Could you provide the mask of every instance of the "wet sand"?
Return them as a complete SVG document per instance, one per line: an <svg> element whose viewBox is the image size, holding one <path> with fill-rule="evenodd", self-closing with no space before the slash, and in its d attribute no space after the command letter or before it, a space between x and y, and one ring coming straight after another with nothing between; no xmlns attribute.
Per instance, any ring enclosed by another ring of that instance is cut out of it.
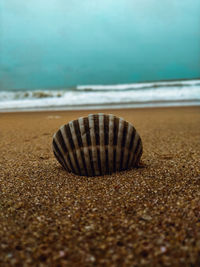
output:
<svg viewBox="0 0 200 267"><path fill-rule="evenodd" d="M106 113L112 113L125 119L134 124L143 141L144 152L142 157L145 167L126 171L101 177L89 178L76 176L65 171L55 159L51 149L52 135L62 125L73 119L92 113L92 111L73 111L10 113L0 113L0 254L0 266L175 266L200 266L200 111L200 107L180 107L174 108L107 110L100 111Z"/></svg>

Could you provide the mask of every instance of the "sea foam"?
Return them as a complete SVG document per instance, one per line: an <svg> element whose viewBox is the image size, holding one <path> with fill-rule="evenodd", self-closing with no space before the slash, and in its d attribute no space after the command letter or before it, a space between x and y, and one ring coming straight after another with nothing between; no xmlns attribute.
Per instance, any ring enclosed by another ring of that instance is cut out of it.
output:
<svg viewBox="0 0 200 267"><path fill-rule="evenodd" d="M132 107L178 105L200 105L200 80L181 80L183 81L156 82L127 84L111 85L82 85L72 88L53 90L46 89L34 90L0 91L0 111L19 110L34 110L43 109L47 110L52 109L71 109L109 107Z"/></svg>

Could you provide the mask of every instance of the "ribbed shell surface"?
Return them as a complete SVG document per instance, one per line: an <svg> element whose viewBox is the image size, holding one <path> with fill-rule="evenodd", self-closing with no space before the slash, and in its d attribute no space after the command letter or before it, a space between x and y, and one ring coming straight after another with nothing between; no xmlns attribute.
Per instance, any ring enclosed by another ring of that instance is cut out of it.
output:
<svg viewBox="0 0 200 267"><path fill-rule="evenodd" d="M140 137L133 125L122 119L110 114L108 115L100 113L98 114L91 114L87 117L82 117L76 120L74 120L63 126L53 135L53 151L55 156L60 163L68 172L72 172L78 175L89 176L94 176L108 174L118 171L128 169L138 165L142 154L142 142Z"/></svg>

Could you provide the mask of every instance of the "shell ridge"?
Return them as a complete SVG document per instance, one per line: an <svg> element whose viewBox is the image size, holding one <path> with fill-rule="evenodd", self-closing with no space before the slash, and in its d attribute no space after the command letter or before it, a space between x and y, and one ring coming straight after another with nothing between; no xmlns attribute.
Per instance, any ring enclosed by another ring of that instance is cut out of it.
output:
<svg viewBox="0 0 200 267"><path fill-rule="evenodd" d="M84 133L86 134L87 144L87 149L89 157L88 165L91 167L92 175L95 176L95 169L93 161L92 151L92 147L91 134L90 130L91 126L90 128L89 118L91 118L91 115L88 115L90 116L84 118L83 120L84 124L84 131L85 129Z"/></svg>
<svg viewBox="0 0 200 267"><path fill-rule="evenodd" d="M133 147L136 134L136 131L134 127L132 129L131 137L128 149L129 150L127 163L126 168L129 168L130 164L131 159L132 161Z"/></svg>
<svg viewBox="0 0 200 267"><path fill-rule="evenodd" d="M126 151L126 147L125 146L127 138L128 124L126 121L123 122L124 124L122 135L121 148L120 164L120 170L124 169L123 168L123 166L124 156Z"/></svg>
<svg viewBox="0 0 200 267"><path fill-rule="evenodd" d="M55 156L62 166L69 171L71 170L68 168L66 163L61 152L60 151L57 145L55 140L53 140L53 151Z"/></svg>
<svg viewBox="0 0 200 267"><path fill-rule="evenodd" d="M104 114L104 138L105 154L105 173L109 173L109 157L108 152L109 136L109 116Z"/></svg>
<svg viewBox="0 0 200 267"><path fill-rule="evenodd" d="M76 155L78 168L80 172L80 174L84 174L87 175L87 173L84 167L84 163L83 161L81 147L82 149L82 140L78 139L78 137L77 137L79 133L78 132L78 128L77 130L78 125L77 124L77 120L76 120L69 123L71 133L73 142L74 142L75 151L74 152Z"/></svg>
<svg viewBox="0 0 200 267"><path fill-rule="evenodd" d="M96 143L95 133L94 124L94 117L93 115L89 115L88 117L89 121L90 134L91 142L91 152L92 160L94 168L94 175L99 175L100 173L98 164Z"/></svg>
<svg viewBox="0 0 200 267"><path fill-rule="evenodd" d="M67 157L67 153L68 151L62 135L62 134L60 129L57 133L57 134L54 139L55 143L54 144L55 148L57 145L57 148L60 153L61 154L64 161L67 166L68 169L72 170L69 165L68 162Z"/></svg>
<svg viewBox="0 0 200 267"><path fill-rule="evenodd" d="M95 143L96 141L95 145L98 145L96 146L100 145L99 130L99 118L98 114L96 114L93 116L94 124L95 138Z"/></svg>
<svg viewBox="0 0 200 267"><path fill-rule="evenodd" d="M99 123L99 116L102 114L94 114L93 119L94 117L94 122L95 136L96 144L97 158L97 162L99 173L99 175L102 175L101 162L100 144L100 135L99 128L100 130Z"/></svg>
<svg viewBox="0 0 200 267"><path fill-rule="evenodd" d="M143 152L143 148L142 139L141 141L141 148L138 158L137 163L136 163L138 167L139 162L140 163Z"/></svg>
<svg viewBox="0 0 200 267"><path fill-rule="evenodd" d="M114 127L113 131L114 129L113 138L113 146L116 146L117 144L118 129L119 127L119 118L115 117L114 118Z"/></svg>
<svg viewBox="0 0 200 267"><path fill-rule="evenodd" d="M78 144L80 148L81 157L83 165L84 171L84 173L86 176L91 175L91 172L88 173L87 164L86 165L87 156L85 160L85 154L86 156L85 150L83 148L83 135L81 134L80 125L80 120L76 120L75 122L74 120L74 128L76 133L77 141L78 139Z"/></svg>
<svg viewBox="0 0 200 267"><path fill-rule="evenodd" d="M105 145L104 128L104 114L101 114L99 117L99 130L100 146L100 159L101 169L101 173L104 174L106 173L106 166L105 159L106 155L105 150Z"/></svg>
<svg viewBox="0 0 200 267"><path fill-rule="evenodd" d="M101 156L100 149L101 148L97 147L97 160L99 172L99 175L102 175L101 162Z"/></svg>
<svg viewBox="0 0 200 267"><path fill-rule="evenodd" d="M83 153L82 157L85 163L85 165L86 171L88 175L93 175L93 174L91 166L89 151L88 142L87 138L85 122L83 118L78 119L79 125L81 136L83 147Z"/></svg>
<svg viewBox="0 0 200 267"><path fill-rule="evenodd" d="M92 149L90 148L88 148L89 155L91 167L93 177L94 176L96 175L95 172L94 164L92 156L93 156L92 151Z"/></svg>
<svg viewBox="0 0 200 267"><path fill-rule="evenodd" d="M117 152L116 145L117 147L117 141L119 125L119 117L118 119L115 115L114 117L114 121L113 132L113 172L116 172L117 170L116 166Z"/></svg>
<svg viewBox="0 0 200 267"><path fill-rule="evenodd" d="M114 140L114 117L113 115L109 115L109 119L108 134L108 138L109 138L108 142L109 146L108 147L108 152L109 172L111 173L113 172L113 168L114 152L113 144Z"/></svg>
<svg viewBox="0 0 200 267"><path fill-rule="evenodd" d="M129 156L128 158L129 153L129 149L128 149L129 147L131 135L133 131L133 129L132 125L128 124L127 132L126 137L124 148L124 152L123 159L122 168L125 169L127 168L128 162Z"/></svg>
<svg viewBox="0 0 200 267"><path fill-rule="evenodd" d="M137 158L135 162L135 166L138 166L143 152L142 144L141 142L140 148L140 152L138 154Z"/></svg>
<svg viewBox="0 0 200 267"><path fill-rule="evenodd" d="M70 170L68 169L67 169L62 159L61 158L60 156L59 158L60 154L59 156L55 150L53 150L53 152L56 158L61 165L65 170L66 168L68 172Z"/></svg>
<svg viewBox="0 0 200 267"><path fill-rule="evenodd" d="M132 150L133 145L135 136L136 134L135 128L133 127L132 135L131 138L129 146L129 150Z"/></svg>
<svg viewBox="0 0 200 267"><path fill-rule="evenodd" d="M141 145L141 140L139 136L139 139L138 139L134 154L133 160L131 164L131 166L135 166L136 162L137 162L139 153L140 153Z"/></svg>
<svg viewBox="0 0 200 267"><path fill-rule="evenodd" d="M122 136L124 124L124 120L120 118L119 120L118 131L117 141L116 154L116 170L119 170L120 168L121 157L122 145Z"/></svg>
<svg viewBox="0 0 200 267"><path fill-rule="evenodd" d="M75 159L73 151L71 142L69 142L70 138L68 141L68 134L71 134L69 126L68 127L67 129L67 125L65 125L62 129L61 127L61 132L66 146L69 152L69 158L71 162L72 167L75 173L79 173L79 171L75 161ZM74 144L73 145L74 147Z"/></svg>
<svg viewBox="0 0 200 267"><path fill-rule="evenodd" d="M129 168L132 167L133 159L135 154L135 150L138 143L139 136L136 131L135 134L133 145L131 152L131 154L129 160L128 166Z"/></svg>

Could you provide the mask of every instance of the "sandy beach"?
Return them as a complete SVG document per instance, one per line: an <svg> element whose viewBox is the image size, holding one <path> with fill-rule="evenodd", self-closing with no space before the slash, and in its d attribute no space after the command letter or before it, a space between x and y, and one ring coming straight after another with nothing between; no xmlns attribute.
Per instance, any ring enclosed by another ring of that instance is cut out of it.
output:
<svg viewBox="0 0 200 267"><path fill-rule="evenodd" d="M0 254L0 266L200 266L200 112L200 107L179 107L173 108L128 109L89 111L64 111L0 113ZM142 138L144 150L142 158L145 167L121 172L101 177L86 178L67 173L56 160L52 152L52 137L61 125L79 117L98 112L109 113L122 117L133 124Z"/></svg>

